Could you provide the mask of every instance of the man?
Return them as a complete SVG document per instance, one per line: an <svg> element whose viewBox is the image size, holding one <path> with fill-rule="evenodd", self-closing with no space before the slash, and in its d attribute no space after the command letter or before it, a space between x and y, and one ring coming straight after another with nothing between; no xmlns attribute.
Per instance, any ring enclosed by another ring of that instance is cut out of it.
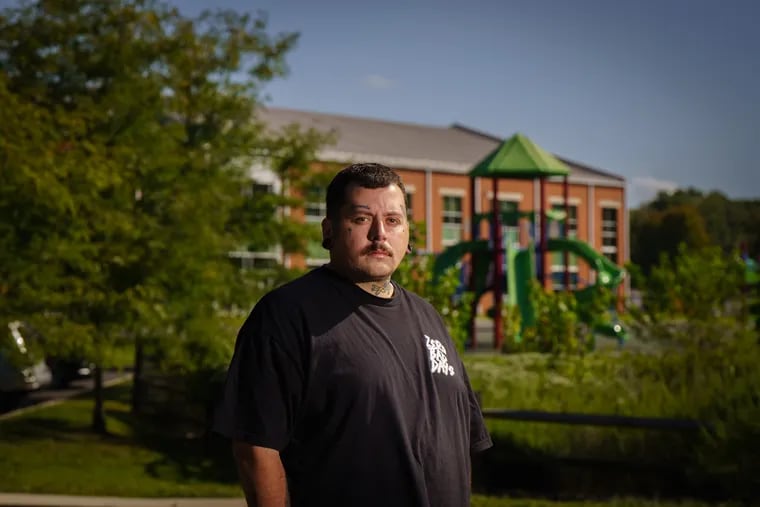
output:
<svg viewBox="0 0 760 507"><path fill-rule="evenodd" d="M322 223L323 246L330 252L330 263L267 294L256 306L240 330L216 424L217 431L233 439L234 454L249 506L464 507L470 504L470 453L492 445L461 361L438 313L426 302L390 280L410 246L403 184L395 171L378 164L356 164L339 171L327 189L327 216Z"/></svg>

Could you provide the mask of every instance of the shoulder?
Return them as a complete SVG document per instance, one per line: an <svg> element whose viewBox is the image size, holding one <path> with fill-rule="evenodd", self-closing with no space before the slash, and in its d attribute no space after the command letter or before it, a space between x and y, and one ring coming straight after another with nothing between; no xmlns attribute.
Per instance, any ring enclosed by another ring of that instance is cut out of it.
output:
<svg viewBox="0 0 760 507"><path fill-rule="evenodd" d="M327 282L317 268L305 274L268 292L255 304L241 331L245 333L258 334L291 334L299 331L302 319L297 316L303 315L305 307L315 300L317 295L325 286Z"/></svg>
<svg viewBox="0 0 760 507"><path fill-rule="evenodd" d="M324 268L316 268L299 277L272 290L263 297L261 299L257 305L270 306L285 306L291 309L298 308L306 302L312 300L314 295L324 291L329 284L329 278L324 271Z"/></svg>
<svg viewBox="0 0 760 507"><path fill-rule="evenodd" d="M345 315L346 309L353 308L354 301L352 297L356 288L337 277L326 268L322 267L308 272L302 276L271 291L259 300L254 307L251 316L253 321L275 322L274 326L281 331L306 332L315 327L322 328L336 313Z"/></svg>
<svg viewBox="0 0 760 507"><path fill-rule="evenodd" d="M416 312L420 312L435 316L435 318L440 319L440 315L436 309L425 299L415 293L408 290L397 284L396 287L400 291L400 295L409 307Z"/></svg>

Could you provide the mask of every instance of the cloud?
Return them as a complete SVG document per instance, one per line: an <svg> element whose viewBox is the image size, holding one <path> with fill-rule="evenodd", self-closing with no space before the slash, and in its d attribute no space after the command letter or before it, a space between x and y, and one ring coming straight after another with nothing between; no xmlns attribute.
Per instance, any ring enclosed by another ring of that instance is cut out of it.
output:
<svg viewBox="0 0 760 507"><path fill-rule="evenodd" d="M634 208L645 202L652 200L660 191L671 193L680 187L678 183L668 180L664 180L648 176L645 177L634 177L629 183L629 207Z"/></svg>
<svg viewBox="0 0 760 507"><path fill-rule="evenodd" d="M383 90L392 88L397 85L397 81L380 75L374 74L365 76L362 80L362 84L369 88L379 90Z"/></svg>

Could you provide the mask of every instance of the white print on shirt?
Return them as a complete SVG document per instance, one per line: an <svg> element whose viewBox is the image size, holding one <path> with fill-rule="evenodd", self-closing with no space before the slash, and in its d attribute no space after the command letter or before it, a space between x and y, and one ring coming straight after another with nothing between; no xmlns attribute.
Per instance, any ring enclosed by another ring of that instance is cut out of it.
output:
<svg viewBox="0 0 760 507"><path fill-rule="evenodd" d="M453 367L448 364L447 351L440 341L429 337L428 335L424 335L426 340L426 345L429 351L431 367L431 372L450 376L454 376L455 372Z"/></svg>

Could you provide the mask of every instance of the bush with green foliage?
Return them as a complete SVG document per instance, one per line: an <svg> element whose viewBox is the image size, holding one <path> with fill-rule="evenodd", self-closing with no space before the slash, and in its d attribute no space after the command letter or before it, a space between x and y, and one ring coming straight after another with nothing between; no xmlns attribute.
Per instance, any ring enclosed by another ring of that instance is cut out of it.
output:
<svg viewBox="0 0 760 507"><path fill-rule="evenodd" d="M489 426L498 443L491 466L506 466L512 460L533 460L559 456L608 460L629 460L678 471L681 488L686 491L717 494L745 500L759 498L760 485L753 466L760 451L760 352L757 332L747 314L735 259L716 250L681 250L676 258L664 258L644 281L643 308L630 308L628 324L634 329L635 341L622 350L593 352L585 354L520 354L490 357L480 355L467 357L468 371L474 388L480 391L485 407L667 418L685 418L703 422L703 432L685 433L490 420ZM549 322L559 314L561 297L550 300L543 303L544 324L565 338L573 336L569 319ZM601 472L578 476L572 471L551 469L561 477L573 477L572 484L562 483L562 488L580 488L583 483L593 492L611 479L600 480ZM666 486L664 478L652 488ZM569 347L558 347L565 353Z"/></svg>
<svg viewBox="0 0 760 507"><path fill-rule="evenodd" d="M530 289L530 300L534 310L535 323L522 329L520 311L518 307L505 305L502 314L502 321L504 341L502 351L507 353L524 352L566 353L581 354L593 350L595 344L594 327L608 320L610 309L614 303L614 296L610 290L600 289L586 294L581 304L576 293L565 291L557 292L545 290L538 282L532 282Z"/></svg>
<svg viewBox="0 0 760 507"><path fill-rule="evenodd" d="M535 312L535 324L524 329L522 338L530 348L539 352L566 353L574 353L584 348L584 339L577 311L577 302L571 293L565 292L553 292L545 290L537 281L531 285L530 300Z"/></svg>
<svg viewBox="0 0 760 507"><path fill-rule="evenodd" d="M440 313L449 332L459 351L462 352L469 337L469 314L472 301L472 294L460 291L459 269L455 265L451 267L433 283L433 257L426 255L407 255L393 275L393 279L408 290L415 293L429 302Z"/></svg>
<svg viewBox="0 0 760 507"><path fill-rule="evenodd" d="M692 251L681 244L676 257L663 256L644 281L643 306L630 308L630 324L640 338L663 348L663 357L671 356L669 368L665 370L671 388L700 393L700 403L695 402L693 409L699 418L710 423L715 429L706 439L699 452L701 466L739 496L760 494L760 483L754 471L754 461L760 453L760 373L760 350L758 346L758 332L748 309L747 295L743 288L744 268L736 255L727 255L717 247Z"/></svg>

